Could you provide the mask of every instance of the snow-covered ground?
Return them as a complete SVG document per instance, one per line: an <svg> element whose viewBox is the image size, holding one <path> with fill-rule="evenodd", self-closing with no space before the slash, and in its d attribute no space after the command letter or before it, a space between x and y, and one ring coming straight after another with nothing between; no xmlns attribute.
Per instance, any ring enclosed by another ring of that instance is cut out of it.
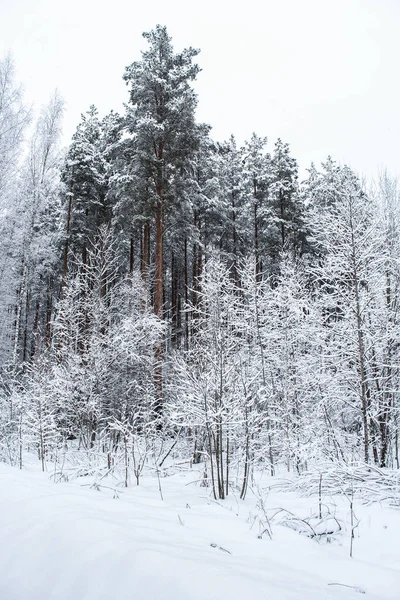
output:
<svg viewBox="0 0 400 600"><path fill-rule="evenodd" d="M324 537L318 542L286 526L281 507L302 519L318 511L318 497L302 498L292 492L271 492L265 497L263 513L252 493L244 503L232 497L222 503L211 500L208 490L193 482L200 477L194 469L161 478L163 501L160 496L157 477L144 477L140 485L120 490L117 498L109 487L90 488L86 477L74 482L53 484L46 473L23 471L0 463L0 600L244 600L315 600L356 598L359 592L372 600L400 599L400 511L375 504L368 506L355 501L355 515L361 522L355 531L354 558L349 557L350 529L349 502L344 498L324 498L324 503L341 524L342 530L327 543ZM265 514L271 518L272 540L266 533L260 538L258 533L268 525Z"/></svg>

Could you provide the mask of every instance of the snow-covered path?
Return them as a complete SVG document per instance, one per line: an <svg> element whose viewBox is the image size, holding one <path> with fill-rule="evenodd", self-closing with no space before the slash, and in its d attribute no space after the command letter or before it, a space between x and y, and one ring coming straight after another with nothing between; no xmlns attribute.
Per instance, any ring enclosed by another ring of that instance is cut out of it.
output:
<svg viewBox="0 0 400 600"><path fill-rule="evenodd" d="M375 506L359 508L363 513L364 532L357 541L356 558L350 559L343 544L319 544L285 527L274 527L272 539L259 539L247 520L251 506L229 501L223 505L208 501L204 490L194 485L185 485L196 477L190 473L162 480L164 502L159 497L157 479L146 478L141 486L122 491L118 499L113 499L110 490L98 491L72 483L53 484L41 473L21 471L1 464L0 472L0 600L7 600L172 600L243 600L320 600L356 598L357 590L371 600L400 599L400 545L392 547L400 537L400 512ZM272 503L282 502L281 498L268 498ZM292 498L290 506L304 499Z"/></svg>

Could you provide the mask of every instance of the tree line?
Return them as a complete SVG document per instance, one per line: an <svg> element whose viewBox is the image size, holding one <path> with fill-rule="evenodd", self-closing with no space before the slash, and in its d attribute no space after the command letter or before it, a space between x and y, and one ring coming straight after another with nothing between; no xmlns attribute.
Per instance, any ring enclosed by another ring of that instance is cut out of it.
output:
<svg viewBox="0 0 400 600"><path fill-rule="evenodd" d="M101 450L110 466L120 452L139 478L144 447L179 435L195 462L205 462L205 479L218 497L227 496L233 472L240 473L240 493L244 498L254 465L264 465L273 475L280 466L300 472L319 461L361 461L399 468L399 346L398 342L399 242L399 193L396 180L384 173L376 184L367 186L351 169L329 158L318 168L311 164L305 181L299 182L298 165L287 144L279 139L271 149L266 138L254 135L241 147L233 136L223 143L212 140L210 126L196 122L197 97L191 85L200 70L195 61L199 51L190 47L176 54L165 26L144 34L147 46L140 59L124 69L129 98L123 115L112 112L101 119L94 105L83 115L68 149L61 150L63 103L56 93L31 128L30 144L24 144L25 131L31 119L14 78L10 58L0 63L1 328L0 448L3 459L21 464L26 448L35 449L43 463L73 438L83 448Z"/></svg>

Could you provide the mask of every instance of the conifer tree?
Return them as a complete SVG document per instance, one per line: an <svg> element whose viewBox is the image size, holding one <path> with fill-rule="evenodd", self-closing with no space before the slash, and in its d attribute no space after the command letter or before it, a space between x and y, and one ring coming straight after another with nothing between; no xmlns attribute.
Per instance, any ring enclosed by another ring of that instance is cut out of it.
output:
<svg viewBox="0 0 400 600"><path fill-rule="evenodd" d="M154 309L157 316L162 317L163 291L163 239L166 208L171 208L176 198L177 184L187 164L188 159L198 145L198 129L195 122L196 95L190 84L197 76L200 68L192 61L199 51L189 48L178 54L174 54L171 40L165 27L158 25L155 30L142 34L149 42L150 48L142 54L142 60L131 64L125 71L124 79L130 87L130 101L131 109L127 116L128 127L135 135L136 167L142 173L155 222L155 276Z"/></svg>
<svg viewBox="0 0 400 600"><path fill-rule="evenodd" d="M247 222L252 223L252 242L256 264L256 279L260 280L263 269L263 256L266 250L265 237L267 210L266 202L268 194L268 189L271 179L271 156L264 151L267 143L267 138L261 138L253 133L250 142L246 142L244 149L244 175L247 203Z"/></svg>
<svg viewBox="0 0 400 600"><path fill-rule="evenodd" d="M87 113L83 114L69 149L62 175L63 182L65 183L68 200L71 204L67 207L69 227L68 235L70 249L81 254L83 263L86 263L89 244L96 234L100 226L109 224L112 216L111 207L107 201L109 171L105 153L109 152L107 136L103 136L103 129L96 107L92 105Z"/></svg>
<svg viewBox="0 0 400 600"><path fill-rule="evenodd" d="M163 318L164 262L164 238L166 213L173 210L174 206L180 199L180 184L189 166L189 159L194 153L198 145L199 130L195 122L195 110L198 98L190 84L196 77L199 71L198 65L192 62L199 50L189 48L178 54L174 53L171 40L165 27L158 25L155 30L143 34L149 44L149 49L142 53L142 60L131 64L125 71L124 79L130 87L130 109L127 116L127 123L129 131L134 134L134 169L140 176L140 186L137 193L144 196L149 207L148 212L155 226L154 243L155 269L154 274L154 311L159 318ZM156 378L159 391L160 407L162 400L162 349L160 345L156 349ZM147 238L144 245L149 243Z"/></svg>
<svg viewBox="0 0 400 600"><path fill-rule="evenodd" d="M269 187L269 199L270 219L269 238L270 254L273 264L277 264L279 260L279 253L283 250L301 251L301 234L302 214L301 203L298 191L298 168L296 160L290 154L289 145L278 138L271 161L271 181Z"/></svg>

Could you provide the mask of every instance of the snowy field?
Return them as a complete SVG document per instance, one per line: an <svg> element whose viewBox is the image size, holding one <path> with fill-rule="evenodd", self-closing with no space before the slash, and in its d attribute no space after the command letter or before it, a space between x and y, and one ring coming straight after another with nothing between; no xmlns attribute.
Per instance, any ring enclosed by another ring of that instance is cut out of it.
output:
<svg viewBox="0 0 400 600"><path fill-rule="evenodd" d="M309 531L319 532L321 526L310 516L318 513L318 495L304 498L293 492L265 491L272 480L262 480L258 489L264 489L261 503L259 494L250 492L244 503L233 496L224 501L212 501L207 489L198 485L199 473L193 468L161 477L162 501L157 477L145 476L140 485L114 491L115 481L102 481L102 488L92 488L88 477L56 484L49 480L49 473L38 473L34 467L22 471L0 464L0 600L243 600L312 600L357 598L359 593L372 600L400 599L400 510L376 503L368 505L355 498L354 513L356 519L353 558L349 557L351 518L348 498L323 496L323 511L329 511L331 517L326 519L327 528L337 529L336 534L308 537Z"/></svg>

